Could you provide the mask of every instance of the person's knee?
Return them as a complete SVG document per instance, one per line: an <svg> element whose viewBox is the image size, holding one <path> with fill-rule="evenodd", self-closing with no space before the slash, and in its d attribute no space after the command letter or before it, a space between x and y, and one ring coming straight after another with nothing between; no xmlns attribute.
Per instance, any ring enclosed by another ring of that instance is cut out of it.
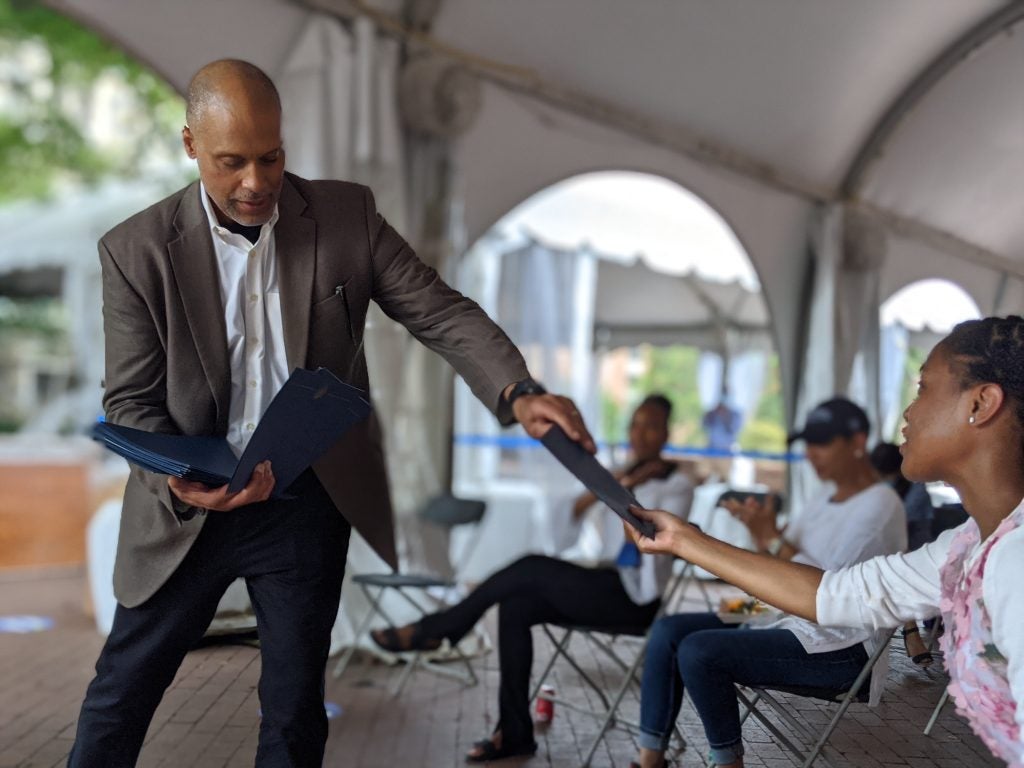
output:
<svg viewBox="0 0 1024 768"><path fill-rule="evenodd" d="M725 654L729 654L730 650L714 640L714 636L710 633L696 632L687 636L680 641L676 650L676 656L680 673L684 680L711 667Z"/></svg>
<svg viewBox="0 0 1024 768"><path fill-rule="evenodd" d="M552 559L544 555L534 554L529 554L521 557L508 566L505 570L515 572L534 573L543 568L547 562Z"/></svg>
<svg viewBox="0 0 1024 768"><path fill-rule="evenodd" d="M522 557L507 566L492 577L492 583L498 590L499 594L506 594L513 597L519 594L532 593L548 582L549 566L551 559L546 556L533 554Z"/></svg>
<svg viewBox="0 0 1024 768"><path fill-rule="evenodd" d="M700 631L690 614L677 614L662 617L652 625L650 632L649 647L656 648L667 654L675 654L679 645L696 632Z"/></svg>
<svg viewBox="0 0 1024 768"><path fill-rule="evenodd" d="M533 622L533 618L537 611L537 602L531 596L514 596L501 601L498 605L499 612L498 617L499 626L522 625L529 627Z"/></svg>
<svg viewBox="0 0 1024 768"><path fill-rule="evenodd" d="M664 654L673 655L681 636L676 626L671 622L667 620L672 617L665 617L655 622L650 629L648 644L648 654Z"/></svg>

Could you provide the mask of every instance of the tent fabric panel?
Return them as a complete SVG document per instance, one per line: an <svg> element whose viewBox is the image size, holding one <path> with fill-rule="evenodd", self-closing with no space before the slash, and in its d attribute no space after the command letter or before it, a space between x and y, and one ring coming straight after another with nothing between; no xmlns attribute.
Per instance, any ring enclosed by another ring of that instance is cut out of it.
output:
<svg viewBox="0 0 1024 768"><path fill-rule="evenodd" d="M864 197L879 206L925 222L999 254L1024 260L1024 233L1013 204L1024 172L1024 101L1020 86L1020 68L1024 58L1024 36L1005 34L951 71L904 121L887 146L884 158L874 164L863 188Z"/></svg>

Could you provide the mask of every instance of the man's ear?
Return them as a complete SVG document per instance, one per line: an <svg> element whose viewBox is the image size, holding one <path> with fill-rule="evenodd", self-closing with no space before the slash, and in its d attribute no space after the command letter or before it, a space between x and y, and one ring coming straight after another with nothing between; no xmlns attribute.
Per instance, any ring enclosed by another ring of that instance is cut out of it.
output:
<svg viewBox="0 0 1024 768"><path fill-rule="evenodd" d="M971 394L970 409L971 424L979 426L993 419L1000 410L1005 400L1005 393L1000 385L993 383L985 383L974 387Z"/></svg>
<svg viewBox="0 0 1024 768"><path fill-rule="evenodd" d="M193 135L189 127L187 125L182 128L182 139L184 148L187 155L190 159L196 159L197 156L195 148L195 144Z"/></svg>

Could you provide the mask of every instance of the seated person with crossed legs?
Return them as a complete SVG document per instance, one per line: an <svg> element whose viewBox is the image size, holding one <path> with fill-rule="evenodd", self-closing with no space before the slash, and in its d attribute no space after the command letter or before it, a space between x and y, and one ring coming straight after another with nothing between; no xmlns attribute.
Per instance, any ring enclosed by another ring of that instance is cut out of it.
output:
<svg viewBox="0 0 1024 768"><path fill-rule="evenodd" d="M477 743L467 755L468 762L482 762L534 753L537 749L529 709L529 682L533 655L531 626L547 623L577 624L614 631L649 626L660 608L660 598L673 571L671 557L640 555L635 545L627 540L616 566L588 568L547 556L534 555L523 558L489 577L462 602L404 627L378 630L371 635L380 648L393 652L436 649L444 638L455 644L469 632L491 606L499 605L499 719L492 736ZM629 436L634 462L617 475L621 484L633 492L642 506L667 510L684 519L688 516L693 494L692 482L676 463L662 459L661 452L667 442L671 404L664 396L650 395L636 408L629 426ZM589 491L576 500L573 511L578 517L598 501Z"/></svg>
<svg viewBox="0 0 1024 768"><path fill-rule="evenodd" d="M740 627L724 623L715 613L688 613L663 617L652 628L642 673L641 715L639 768L656 768L665 765L665 752L686 688L704 726L714 764L736 768L743 766L740 720L735 685L783 685L842 689L850 687L869 658L870 630L824 628L788 614L772 612L758 616ZM746 525L758 550L782 559L835 569L877 556L905 550L906 530L902 501L890 486L880 481L867 456L868 418L861 408L842 397L819 404L808 416L805 428L789 440L805 440L807 457L819 478L835 487L810 503L801 517L784 531L778 529L774 509L749 497L743 504L725 501L726 508Z"/></svg>

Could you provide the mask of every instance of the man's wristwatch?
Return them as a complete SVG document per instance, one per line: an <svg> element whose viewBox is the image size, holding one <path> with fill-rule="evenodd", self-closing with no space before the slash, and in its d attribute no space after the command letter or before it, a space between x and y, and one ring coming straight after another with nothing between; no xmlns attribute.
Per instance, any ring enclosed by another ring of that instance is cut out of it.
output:
<svg viewBox="0 0 1024 768"><path fill-rule="evenodd" d="M509 392L506 400L507 404L511 407L515 400L524 395L533 395L546 394L547 392L543 385L531 378L526 378L516 383Z"/></svg>

